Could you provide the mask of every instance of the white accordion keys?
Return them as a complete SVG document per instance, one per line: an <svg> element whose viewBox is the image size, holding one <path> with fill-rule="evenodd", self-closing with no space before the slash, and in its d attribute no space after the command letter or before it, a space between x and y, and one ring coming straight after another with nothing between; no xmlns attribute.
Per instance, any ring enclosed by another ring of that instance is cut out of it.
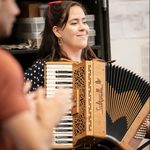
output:
<svg viewBox="0 0 150 150"><path fill-rule="evenodd" d="M45 72L44 85L47 98L48 97L52 97L57 89L60 87L65 87L70 89L70 93L72 93L72 63L70 62L47 62L45 65ZM73 147L72 142L72 129L73 131L72 124L72 119L71 110L69 111L67 115L63 117L61 121L55 129L54 127L53 136L53 148L60 149L64 149L71 148Z"/></svg>

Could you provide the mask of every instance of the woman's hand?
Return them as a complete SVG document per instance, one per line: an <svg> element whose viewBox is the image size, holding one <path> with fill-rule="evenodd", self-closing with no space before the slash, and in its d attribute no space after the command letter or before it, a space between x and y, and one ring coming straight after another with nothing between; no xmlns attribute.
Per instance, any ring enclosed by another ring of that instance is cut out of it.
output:
<svg viewBox="0 0 150 150"><path fill-rule="evenodd" d="M35 91L29 93L28 91L29 91L31 86L31 82L27 81L25 84L24 89L25 95L26 93L26 98L28 102L30 108L34 116L47 128L48 128L53 125L54 126L56 126L63 116L69 112L69 110L71 110L73 104L72 99L72 94L71 94L69 89L65 88L64 90L63 88L57 89L53 97L49 98L46 97L44 89L40 87Z"/></svg>
<svg viewBox="0 0 150 150"><path fill-rule="evenodd" d="M60 89L56 90L56 91L53 97L49 98L46 98L42 89L40 87L38 90L37 88L36 99L36 109L37 117L42 121L45 126L50 126L47 124L54 123L54 126L56 126L63 116L69 112L70 109L71 111L72 105L72 94L67 90L69 89Z"/></svg>

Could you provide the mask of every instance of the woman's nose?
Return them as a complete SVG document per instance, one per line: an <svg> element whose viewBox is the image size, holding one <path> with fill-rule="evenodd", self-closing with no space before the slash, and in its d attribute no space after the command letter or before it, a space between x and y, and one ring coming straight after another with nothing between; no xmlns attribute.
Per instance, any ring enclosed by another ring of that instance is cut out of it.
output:
<svg viewBox="0 0 150 150"><path fill-rule="evenodd" d="M80 31L81 30L88 30L89 28L87 24L82 22L79 24Z"/></svg>

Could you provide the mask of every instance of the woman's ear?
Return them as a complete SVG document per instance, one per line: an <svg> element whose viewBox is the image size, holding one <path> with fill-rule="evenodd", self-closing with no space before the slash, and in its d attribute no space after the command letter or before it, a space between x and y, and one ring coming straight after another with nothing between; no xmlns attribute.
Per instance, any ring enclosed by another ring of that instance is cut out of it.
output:
<svg viewBox="0 0 150 150"><path fill-rule="evenodd" d="M53 26L52 30L55 35L57 38L61 38L60 30L57 26Z"/></svg>

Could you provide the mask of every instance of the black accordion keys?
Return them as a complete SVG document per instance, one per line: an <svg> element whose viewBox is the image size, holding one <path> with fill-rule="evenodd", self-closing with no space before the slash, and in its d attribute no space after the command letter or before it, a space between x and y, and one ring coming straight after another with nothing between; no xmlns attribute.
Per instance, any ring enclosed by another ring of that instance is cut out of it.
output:
<svg viewBox="0 0 150 150"><path fill-rule="evenodd" d="M44 84L46 96L49 97L53 96L54 92L60 87L65 87L69 88L71 93L72 93L72 63L70 62L58 61L60 62L46 62L46 64L44 66ZM72 120L71 109L69 113L68 111L68 114L66 114L56 128L54 128L53 133L53 148L56 149L71 149L73 148L72 135Z"/></svg>

